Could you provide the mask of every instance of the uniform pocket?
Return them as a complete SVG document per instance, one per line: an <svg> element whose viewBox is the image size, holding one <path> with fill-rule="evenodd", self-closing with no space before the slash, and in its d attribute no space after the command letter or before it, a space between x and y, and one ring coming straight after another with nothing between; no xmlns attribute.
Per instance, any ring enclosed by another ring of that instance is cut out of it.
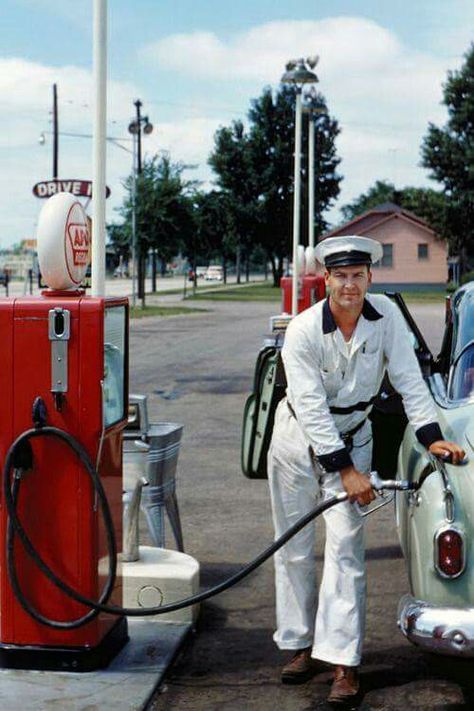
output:
<svg viewBox="0 0 474 711"><path fill-rule="evenodd" d="M357 355L356 378L357 384L366 387L377 384L379 379L379 373L382 360L382 354L378 349L373 351L365 351L361 350Z"/></svg>

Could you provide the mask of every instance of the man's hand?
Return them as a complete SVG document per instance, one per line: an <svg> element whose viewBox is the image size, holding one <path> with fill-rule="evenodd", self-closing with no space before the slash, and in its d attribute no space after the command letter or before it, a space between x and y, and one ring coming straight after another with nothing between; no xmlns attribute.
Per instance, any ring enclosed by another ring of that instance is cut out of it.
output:
<svg viewBox="0 0 474 711"><path fill-rule="evenodd" d="M460 446L452 442L442 440L438 440L430 445L429 452L438 457L451 456L452 464L459 464L465 457L465 452Z"/></svg>
<svg viewBox="0 0 474 711"><path fill-rule="evenodd" d="M368 504L375 499L375 493L367 476L357 470L355 467L352 466L342 469L340 473L343 486L349 497L350 502L354 503L356 500L358 504L363 506Z"/></svg>

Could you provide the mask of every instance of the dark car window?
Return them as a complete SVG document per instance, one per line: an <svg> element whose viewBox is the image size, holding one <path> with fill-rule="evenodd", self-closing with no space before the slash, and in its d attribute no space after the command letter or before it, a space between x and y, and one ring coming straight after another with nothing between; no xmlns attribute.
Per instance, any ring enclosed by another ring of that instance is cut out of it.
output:
<svg viewBox="0 0 474 711"><path fill-rule="evenodd" d="M466 399L474 394L474 341L465 347L464 351L462 351L454 363L449 383L448 395L449 399L454 400Z"/></svg>
<svg viewBox="0 0 474 711"><path fill-rule="evenodd" d="M464 348L474 340L474 283L468 283L455 294L452 305L453 325L453 341L451 358L451 362L454 362Z"/></svg>

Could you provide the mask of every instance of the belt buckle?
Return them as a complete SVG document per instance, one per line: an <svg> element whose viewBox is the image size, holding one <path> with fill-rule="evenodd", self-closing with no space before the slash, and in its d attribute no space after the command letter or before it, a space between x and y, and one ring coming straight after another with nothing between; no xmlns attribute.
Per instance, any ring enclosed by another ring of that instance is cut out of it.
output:
<svg viewBox="0 0 474 711"><path fill-rule="evenodd" d="M353 447L353 435L349 434L342 434L341 436L342 440L349 452L352 451Z"/></svg>

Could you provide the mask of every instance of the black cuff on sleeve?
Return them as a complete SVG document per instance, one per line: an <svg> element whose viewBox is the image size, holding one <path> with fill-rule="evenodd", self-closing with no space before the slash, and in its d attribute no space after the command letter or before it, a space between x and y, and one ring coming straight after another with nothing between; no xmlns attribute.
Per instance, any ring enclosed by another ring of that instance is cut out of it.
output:
<svg viewBox="0 0 474 711"><path fill-rule="evenodd" d="M433 422L419 428L416 432L416 436L418 440L421 444L427 448L434 442L440 440L444 439L442 432L438 423L437 422Z"/></svg>
<svg viewBox="0 0 474 711"><path fill-rule="evenodd" d="M353 465L348 449L345 447L341 449L325 455L321 455L317 456L318 462L327 473L334 472Z"/></svg>

